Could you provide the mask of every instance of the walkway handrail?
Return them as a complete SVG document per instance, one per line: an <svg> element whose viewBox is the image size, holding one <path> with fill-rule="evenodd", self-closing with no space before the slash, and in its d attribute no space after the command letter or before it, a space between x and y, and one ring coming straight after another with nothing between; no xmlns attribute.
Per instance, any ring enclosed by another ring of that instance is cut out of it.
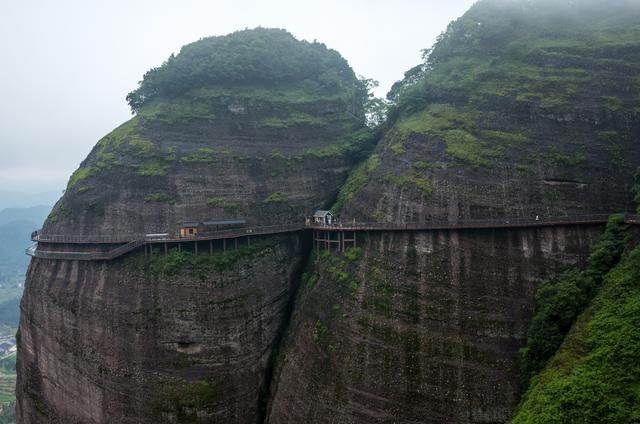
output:
<svg viewBox="0 0 640 424"><path fill-rule="evenodd" d="M126 243L138 239L144 238L144 234L139 234L131 233L133 234L109 235L89 235L85 236L65 235L57 235L41 234L39 229L32 234L32 241L40 242L61 243L69 243L74 244L87 243L85 244Z"/></svg>
<svg viewBox="0 0 640 424"><path fill-rule="evenodd" d="M343 229L347 228L360 229L403 230L450 228L469 228L489 226L493 225L500 226L527 225L538 226L542 225L593 222L606 222L611 214L569 215L567 216L530 218L476 219L460 221L433 220L420 223L416 222L399 224L393 223L376 222L334 223L330 225L317 224L312 222L307 224L297 223L237 228L233 229L203 232L191 237L173 237L169 235L163 238L161 234L153 234L153 238L143 234L136 233L117 235L98 235L78 236L56 235L41 234L39 230L32 233L32 240L39 242L85 244L100 243L127 243L137 240L145 240L149 242L154 242L188 240L203 240L227 237L237 237L253 234L265 234L288 231L297 231L305 228L322 229ZM636 215L625 214L625 220L634 222L638 219Z"/></svg>
<svg viewBox="0 0 640 424"><path fill-rule="evenodd" d="M199 232L198 235L186 237L179 237L168 235L164 237L160 234L155 234L151 235L135 233L111 236L94 235L82 236L50 235L40 233L40 229L32 234L32 241L53 243L88 244L108 244L127 243L137 240L142 240L150 242L156 242L188 240L204 240L220 238L228 236L233 237L237 237L254 234L267 234L290 231L298 231L304 229L304 224L300 223L291 223L287 224L269 225L264 226L246 227L206 232Z"/></svg>
<svg viewBox="0 0 640 424"><path fill-rule="evenodd" d="M378 231L411 231L422 230L469 229L524 227L534 227L579 224L599 224L606 223L611 215L607 214L592 214L557 217L551 217L531 219L522 218L470 220L460 222L438 221L433 221L422 223L405 223L401 224L373 222L335 223L328 225L317 223L296 223L238 228L208 232L201 232L196 235L188 237L172 237L168 234L131 235L135 238L125 240L123 236L112 236L84 238L80 236L41 235L39 231L32 232L32 240L39 242L45 242L78 244L107 243L121 243L118 247L108 251L98 252L82 252L46 251L38 249L37 244L26 249L25 253L30 256L48 259L112 260L144 245L158 243L173 243L235 238L256 235L266 235L302 231L306 229L332 231L360 231L365 230ZM626 222L630 224L640 224L638 216L630 214L624 214Z"/></svg>
<svg viewBox="0 0 640 424"><path fill-rule="evenodd" d="M505 228L517 226L541 226L574 224L593 223L606 223L611 215L609 214L593 214L589 215L582 215L558 217L549 217L536 219L526 218L516 218L473 220L468 220L456 222L446 221L442 220L438 221L435 220L423 223L404 223L400 224L392 223L370 222L353 222L325 224L317 223L310 223L306 224L306 228L321 230L340 230L344 231L359 230L415 230L446 229L499 228ZM625 214L625 222L636 223L638 219L636 215Z"/></svg>
<svg viewBox="0 0 640 424"><path fill-rule="evenodd" d="M162 238L158 235L148 238L144 237L139 239L129 241L107 252L85 252L53 251L46 251L38 249L35 244L24 252L30 256L47 259L106 260L112 260L147 244L173 242L188 242L240 237L256 235L274 234L304 230L304 225L300 224L285 224L283 225L276 225L256 227L234 229L218 231L207 233L193 237L173 238L166 237Z"/></svg>
<svg viewBox="0 0 640 424"><path fill-rule="evenodd" d="M130 242L112 250L108 252L109 259L114 259L117 257L136 249L144 244L146 242L143 240L135 240Z"/></svg>

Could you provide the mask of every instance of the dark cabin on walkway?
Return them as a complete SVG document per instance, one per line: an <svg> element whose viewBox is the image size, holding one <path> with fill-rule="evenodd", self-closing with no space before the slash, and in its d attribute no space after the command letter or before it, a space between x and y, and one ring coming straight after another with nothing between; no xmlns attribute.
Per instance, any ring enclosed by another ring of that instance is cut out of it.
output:
<svg viewBox="0 0 640 424"><path fill-rule="evenodd" d="M318 223L324 225L331 225L333 220L333 216L330 211L324 210L318 210L314 213L313 217L313 221L314 223Z"/></svg>

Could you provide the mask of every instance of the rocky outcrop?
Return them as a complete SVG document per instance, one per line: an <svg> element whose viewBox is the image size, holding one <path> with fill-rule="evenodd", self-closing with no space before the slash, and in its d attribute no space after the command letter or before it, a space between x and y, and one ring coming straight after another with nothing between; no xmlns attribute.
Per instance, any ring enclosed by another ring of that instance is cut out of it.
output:
<svg viewBox="0 0 640 424"><path fill-rule="evenodd" d="M103 234L176 233L178 222L244 217L250 224L261 225L302 221L313 209L331 204L353 161L349 149L357 150L363 147L358 121L350 116L341 99L316 97L298 87L268 87L251 89L221 89L205 95L191 94L144 108L132 119L101 140L71 179L66 193L55 207L42 231L51 234L82 235ZM287 101L286 96L310 96L300 103Z"/></svg>
<svg viewBox="0 0 640 424"><path fill-rule="evenodd" d="M316 208L333 205L341 219L401 223L549 218L631 210L633 173L640 163L635 141L640 128L636 71L640 71L634 11L588 1L578 18L557 1L482 0L449 28L423 62L389 93L394 104L373 154L368 151L369 135L363 128L363 89L342 57L316 43L300 43L281 31L259 29L198 41L148 74L128 99L137 116L101 140L73 176L42 232L83 237L105 234L175 233L180 221L243 217L252 225L300 221ZM158 422L291 423L501 423L507 421L523 390L517 360L534 307L533 293L538 282L584 261L602 225L566 225L531 228L358 233L358 247L343 253L313 250L302 234L257 238L233 251L216 243L213 256L184 249L145 257L139 252L108 262L32 260L23 299L18 360L18 415L20 423L154 423Z"/></svg>
<svg viewBox="0 0 640 424"><path fill-rule="evenodd" d="M451 25L432 50L427 51L424 63L410 71L390 92L393 105L381 139L373 154L354 171L343 187L334 208L342 220L406 223L528 220L634 211L632 187L640 156L635 140L640 130L640 114L635 105L639 89L629 70L640 70L638 34L632 19L640 16L635 6L604 5L589 1L576 10L564 2L484 0ZM568 226L556 228L409 232L358 234L358 248L344 253L317 251L298 298L269 407L269 423L503 423L509 420L523 390L517 351L526 344L526 332L535 306L533 294L539 282L583 261L604 226Z"/></svg>
<svg viewBox="0 0 640 424"><path fill-rule="evenodd" d="M634 76L640 69L638 33L634 23L640 13L637 6L619 2L608 5L593 1L585 1L574 8L569 2L500 0L486 0L477 3L463 16L452 23L436 45L426 53L425 62L407 73L405 79L395 85L389 96L394 103L383 137L374 154L346 185L335 208L346 219L395 222L422 222L436 220L455 222L473 219L495 219L547 217L634 210L630 192L640 157L635 141L640 130L640 112L636 106L640 89Z"/></svg>
<svg viewBox="0 0 640 424"><path fill-rule="evenodd" d="M132 423L180 422L200 416L201 421L239 423L256 422L261 413L260 396L265 384L271 358L302 262L304 249L298 236L263 241L249 252L242 249L225 256L234 262L215 266L203 263L171 272L163 268L166 259L162 256L150 261L139 255L111 262L93 262L34 260L30 268L24 297L20 330L19 393L18 414L22 423Z"/></svg>
<svg viewBox="0 0 640 424"><path fill-rule="evenodd" d="M106 423L210 422L243 423L260 421L264 413L272 361L308 249L302 232L279 236L242 238L236 251L233 240L225 246L219 241L195 254L193 242L146 258L140 250L110 262L34 259L30 265L22 306L18 360L17 411L20 423ZM316 208L330 206L353 163L368 144L357 79L342 57L318 43L301 43L284 31L260 29L200 41L184 48L181 54L146 75L141 87L172 66L181 66L180 77L163 80L166 87L184 83L190 65L196 69L189 86L179 93L170 92L135 103L136 116L100 140L72 178L41 231L46 234L85 237L104 235L133 239L149 233L176 234L181 221L244 218L249 225L300 223ZM285 81L211 81L198 74L202 67L192 65L210 54L209 75L253 58L255 44L262 55L273 49L286 48L292 56L273 71L278 76L292 69L298 72ZM299 71L304 64L296 54L319 61L315 73ZM78 245L59 245L41 242L40 249L79 249ZM198 57L183 61L196 50Z"/></svg>
<svg viewBox="0 0 640 424"><path fill-rule="evenodd" d="M534 305L533 296L537 283L585 260L589 248L601 231L601 226L515 230L475 230L372 234L360 240L362 251L353 250L344 255L322 252L308 274L296 300L296 311L290 334L280 359L281 367L274 388L268 423L444 423L506 423L521 393L518 350L526 341L526 333Z"/></svg>

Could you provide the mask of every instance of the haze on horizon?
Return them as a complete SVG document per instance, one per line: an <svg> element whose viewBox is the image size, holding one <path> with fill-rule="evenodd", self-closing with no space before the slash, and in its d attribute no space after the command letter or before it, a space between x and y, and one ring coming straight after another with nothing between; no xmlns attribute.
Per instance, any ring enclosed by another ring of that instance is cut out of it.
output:
<svg viewBox="0 0 640 424"><path fill-rule="evenodd" d="M132 116L124 97L150 68L158 66L172 53L177 53L181 46L207 36L222 35L238 30L259 26L284 28L300 39L319 41L340 52L349 62L356 73L380 81L377 96L383 96L394 82L402 78L404 72L421 61L421 50L431 46L450 21L463 14L475 0L452 0L445 3L433 0L403 0L393 3L383 0L329 0L322 2L279 0L264 2L253 0L222 1L186 0L178 3L167 0L117 0L106 2L75 0L52 2L41 0L26 0L2 5L0 17L0 45L3 52L0 69L0 193L9 191L31 193L63 190L69 177L99 139Z"/></svg>

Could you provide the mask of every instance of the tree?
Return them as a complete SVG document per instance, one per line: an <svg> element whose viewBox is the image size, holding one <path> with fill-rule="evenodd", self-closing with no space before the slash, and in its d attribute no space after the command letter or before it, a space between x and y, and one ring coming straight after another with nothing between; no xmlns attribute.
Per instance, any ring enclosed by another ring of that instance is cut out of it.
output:
<svg viewBox="0 0 640 424"><path fill-rule="evenodd" d="M364 105L366 124L369 128L377 128L386 120L389 106L389 103L383 99L375 96L373 89L379 87L379 82L376 80L359 76L359 81L361 86L366 94L366 98L364 100Z"/></svg>

